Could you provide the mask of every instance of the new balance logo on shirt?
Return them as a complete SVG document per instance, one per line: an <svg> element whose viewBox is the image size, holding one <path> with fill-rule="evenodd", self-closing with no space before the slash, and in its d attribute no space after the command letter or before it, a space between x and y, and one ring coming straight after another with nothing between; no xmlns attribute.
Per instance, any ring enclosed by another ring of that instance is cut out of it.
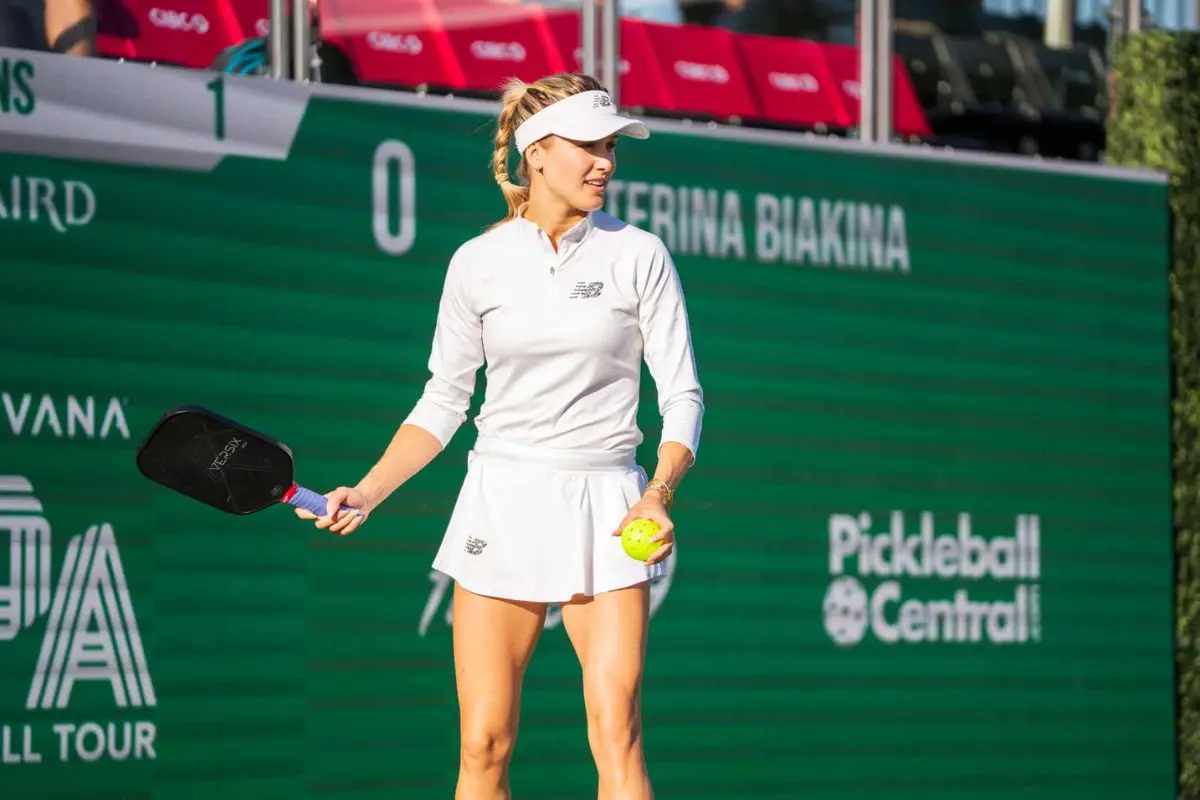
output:
<svg viewBox="0 0 1200 800"><path fill-rule="evenodd" d="M594 298L599 297L604 286L603 282L591 282L579 281L569 296L569 299Z"/></svg>

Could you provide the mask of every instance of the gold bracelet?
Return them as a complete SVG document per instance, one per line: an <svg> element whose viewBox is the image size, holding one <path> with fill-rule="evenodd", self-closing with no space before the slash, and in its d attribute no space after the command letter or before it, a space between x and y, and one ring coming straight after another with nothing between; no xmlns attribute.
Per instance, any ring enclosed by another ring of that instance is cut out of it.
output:
<svg viewBox="0 0 1200 800"><path fill-rule="evenodd" d="M665 481L656 478L650 480L646 486L646 491L654 490L658 492L661 498L665 508L669 511L673 501L673 491Z"/></svg>

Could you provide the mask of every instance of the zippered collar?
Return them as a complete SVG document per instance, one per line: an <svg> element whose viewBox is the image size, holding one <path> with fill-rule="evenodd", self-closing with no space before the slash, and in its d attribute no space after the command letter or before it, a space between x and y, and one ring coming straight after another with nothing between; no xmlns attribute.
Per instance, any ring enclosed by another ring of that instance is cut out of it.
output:
<svg viewBox="0 0 1200 800"><path fill-rule="evenodd" d="M558 254L563 256L583 243L594 227L593 212L589 213L564 233L560 239ZM528 204L523 202L518 208L513 222L522 233L533 237L541 247L551 253L555 252L549 236L544 229L524 217Z"/></svg>

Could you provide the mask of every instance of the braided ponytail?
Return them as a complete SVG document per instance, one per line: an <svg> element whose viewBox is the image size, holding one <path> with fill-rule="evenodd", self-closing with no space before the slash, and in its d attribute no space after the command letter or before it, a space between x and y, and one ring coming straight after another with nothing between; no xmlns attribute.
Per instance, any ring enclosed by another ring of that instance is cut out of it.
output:
<svg viewBox="0 0 1200 800"><path fill-rule="evenodd" d="M529 199L529 185L520 185L511 181L508 171L508 161L509 149L519 123L515 120L521 101L525 98L529 85L517 78L512 78L506 83L501 99L501 107L494 141L495 147L492 161L493 175L502 192L508 207L507 216L496 225L515 218L519 207ZM527 170L523 157L518 168L518 178L528 178L523 173Z"/></svg>

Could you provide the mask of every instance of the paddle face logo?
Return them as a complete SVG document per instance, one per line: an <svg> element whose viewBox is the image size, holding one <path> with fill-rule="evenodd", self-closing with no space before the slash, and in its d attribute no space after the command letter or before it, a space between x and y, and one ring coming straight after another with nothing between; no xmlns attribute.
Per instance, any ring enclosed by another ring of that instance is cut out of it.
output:
<svg viewBox="0 0 1200 800"><path fill-rule="evenodd" d="M249 443L245 440L239 439L233 436L217 454L208 468L209 472L220 472L228 462L231 457L240 449L244 448Z"/></svg>
<svg viewBox="0 0 1200 800"><path fill-rule="evenodd" d="M1042 635L1039 581L1041 577L1040 520L1037 515L1017 515L1013 535L984 538L973 533L970 514L958 514L955 534L937 534L932 512L921 512L916 531L906 529L904 513L895 511L884 531L873 531L871 514L834 514L829 517L829 571L832 578L822 602L825 633L840 647L854 647L869 637L888 645L931 643L1021 645L1038 642Z"/></svg>
<svg viewBox="0 0 1200 800"><path fill-rule="evenodd" d="M24 704L30 724L0 724L0 766L31 765L49 761L84 762L156 759L154 722L117 713L96 721L73 719L69 713L76 690L88 691L89 707L94 707L97 688L117 710L155 708L157 699L114 530L109 523L94 524L69 540L57 578L52 572L51 526L29 480L21 476L0 476L0 530L9 533L7 581L0 582L0 644L31 634L30 629L45 622L36 662L29 665L31 675Z"/></svg>

